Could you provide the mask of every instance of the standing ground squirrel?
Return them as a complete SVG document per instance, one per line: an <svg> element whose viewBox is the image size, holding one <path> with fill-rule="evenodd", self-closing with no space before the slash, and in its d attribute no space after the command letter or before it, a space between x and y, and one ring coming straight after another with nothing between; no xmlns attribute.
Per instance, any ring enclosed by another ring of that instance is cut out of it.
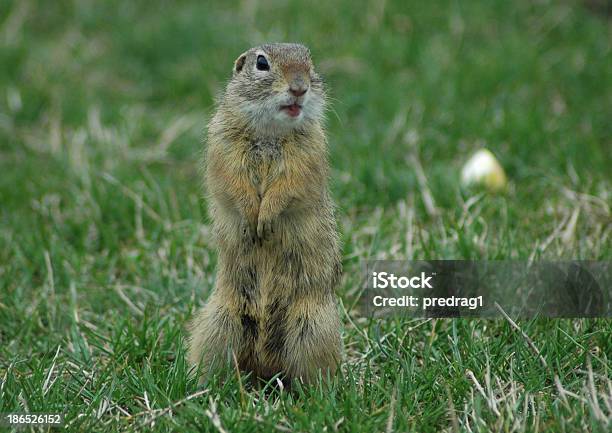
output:
<svg viewBox="0 0 612 433"><path fill-rule="evenodd" d="M210 213L219 250L216 284L206 305L198 311L190 326L189 362L201 368L203 380L224 364L237 362L240 369L263 379L279 374L286 380L299 379L310 383L321 373L323 377L334 373L341 359L340 323L334 290L342 272L333 203L328 188L327 142L322 125L325 97L322 80L314 71L309 50L300 44L278 43L252 48L239 56L235 63L232 77L208 126L206 162L206 182Z"/></svg>

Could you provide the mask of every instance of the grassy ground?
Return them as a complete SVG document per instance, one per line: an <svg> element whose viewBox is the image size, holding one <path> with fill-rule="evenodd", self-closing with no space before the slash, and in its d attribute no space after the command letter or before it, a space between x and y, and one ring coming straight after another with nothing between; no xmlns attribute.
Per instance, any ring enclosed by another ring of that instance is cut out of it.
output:
<svg viewBox="0 0 612 433"><path fill-rule="evenodd" d="M610 320L541 320L519 323L527 338L503 320L367 321L351 305L363 258L475 258L486 259L569 258L612 259L612 122L611 22L570 1L396 2L355 4L348 1L307 4L246 1L234 8L222 2L8 1L0 2L0 370L0 412L65 412L69 431L270 431L609 431L612 426L612 333ZM297 40L308 44L332 92L329 126L334 192L344 244L344 275L341 287L346 363L335 382L289 393L277 389L267 393L246 389L238 378L202 389L185 373L184 345L186 321L212 288L216 256L201 194L198 161L205 122L236 56L249 46L269 40ZM484 144L497 154L512 181L508 192L498 195L473 194L458 188L458 172L467 155ZM541 360L528 345L528 338L541 351ZM434 206L423 205L429 193ZM426 178L415 176L421 166Z"/></svg>

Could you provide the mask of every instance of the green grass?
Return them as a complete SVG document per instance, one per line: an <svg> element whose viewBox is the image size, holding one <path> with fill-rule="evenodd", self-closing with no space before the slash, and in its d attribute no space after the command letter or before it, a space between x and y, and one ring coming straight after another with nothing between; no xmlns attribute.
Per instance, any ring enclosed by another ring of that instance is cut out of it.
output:
<svg viewBox="0 0 612 433"><path fill-rule="evenodd" d="M0 361L0 412L65 412L69 431L325 431L496 431L607 432L612 426L612 332L610 320L538 320L518 323L539 350L548 367L534 354L524 337L503 320L368 320L352 307L362 259L504 259L553 258L612 259L612 74L610 21L571 1L477 2L446 1L378 4L345 2L294 3L245 1L240 5L194 1L166 2L3 1L0 5ZM300 41L308 45L330 88L329 132L333 190L342 234L345 272L339 292L343 305L345 364L333 383L294 391L245 389L245 377L215 382L202 389L188 376L184 355L186 322L212 288L216 260L198 168L204 126L235 58L245 49L262 41ZM493 195L463 191L458 184L459 169L470 153L484 145L493 151L506 169L512 185L505 194ZM425 185L435 201L434 217L422 203ZM414 159L424 168L426 185L415 176Z"/></svg>

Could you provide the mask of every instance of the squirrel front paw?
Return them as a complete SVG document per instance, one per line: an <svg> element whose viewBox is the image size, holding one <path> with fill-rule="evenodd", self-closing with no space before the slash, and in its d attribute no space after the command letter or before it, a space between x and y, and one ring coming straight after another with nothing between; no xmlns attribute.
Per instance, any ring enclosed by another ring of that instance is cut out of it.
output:
<svg viewBox="0 0 612 433"><path fill-rule="evenodd" d="M272 219L260 218L258 219L257 230L257 236L259 240L260 244L264 241L270 239L274 233L274 225Z"/></svg>
<svg viewBox="0 0 612 433"><path fill-rule="evenodd" d="M244 217L241 222L241 226L240 228L242 236L248 241L252 243L253 245L257 242L258 238L257 233L257 228L256 224L250 222Z"/></svg>

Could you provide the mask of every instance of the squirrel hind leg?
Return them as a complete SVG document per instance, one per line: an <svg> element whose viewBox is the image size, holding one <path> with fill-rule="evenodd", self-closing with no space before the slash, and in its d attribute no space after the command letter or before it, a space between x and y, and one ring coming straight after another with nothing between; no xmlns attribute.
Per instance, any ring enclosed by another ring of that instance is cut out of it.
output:
<svg viewBox="0 0 612 433"><path fill-rule="evenodd" d="M234 351L240 349L242 342L242 325L239 317L235 317L229 310L215 300L213 295L206 305L199 310L190 325L190 332L188 354L189 365L201 374L200 383L205 382L209 375L227 365L231 365Z"/></svg>
<svg viewBox="0 0 612 433"><path fill-rule="evenodd" d="M331 301L328 303L319 305L306 311L297 311L289 313L295 317L287 321L294 326L288 327L286 337L286 360L285 370L289 378L301 380L306 383L316 382L320 373L323 380L334 375L341 361L342 353L342 342L340 332L340 321L335 303Z"/></svg>

